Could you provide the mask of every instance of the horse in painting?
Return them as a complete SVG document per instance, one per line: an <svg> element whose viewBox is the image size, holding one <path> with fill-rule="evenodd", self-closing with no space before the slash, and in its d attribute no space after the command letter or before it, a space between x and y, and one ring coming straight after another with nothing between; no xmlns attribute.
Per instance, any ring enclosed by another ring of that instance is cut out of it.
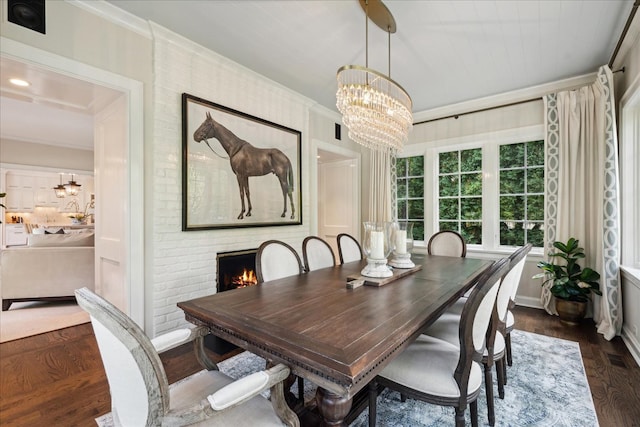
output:
<svg viewBox="0 0 640 427"><path fill-rule="evenodd" d="M194 133L193 138L198 143L204 140L211 149L208 139L213 138L217 139L228 154L231 167L237 178L241 202L241 211L237 218L251 217L252 208L248 178L252 176L262 176L272 173L276 175L281 187L283 198L283 211L280 217L285 218L287 211L287 196L291 205L291 219L295 218L295 206L293 200L294 183L292 166L288 157L280 150L273 148L258 148L241 139L219 123L212 119L211 115L207 111L205 120ZM247 202L247 209L245 209L245 197Z"/></svg>

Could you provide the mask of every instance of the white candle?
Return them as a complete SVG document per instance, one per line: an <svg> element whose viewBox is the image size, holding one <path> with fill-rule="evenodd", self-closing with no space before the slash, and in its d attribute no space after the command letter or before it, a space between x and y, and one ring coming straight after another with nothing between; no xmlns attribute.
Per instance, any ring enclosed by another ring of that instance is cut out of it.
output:
<svg viewBox="0 0 640 427"><path fill-rule="evenodd" d="M406 254L407 250L406 249L406 234L407 236L406 230L397 230L396 235L396 245L395 252L398 254Z"/></svg>
<svg viewBox="0 0 640 427"><path fill-rule="evenodd" d="M379 231L371 231L370 235L371 243L371 250L370 257L373 259L384 259L384 239L383 232Z"/></svg>

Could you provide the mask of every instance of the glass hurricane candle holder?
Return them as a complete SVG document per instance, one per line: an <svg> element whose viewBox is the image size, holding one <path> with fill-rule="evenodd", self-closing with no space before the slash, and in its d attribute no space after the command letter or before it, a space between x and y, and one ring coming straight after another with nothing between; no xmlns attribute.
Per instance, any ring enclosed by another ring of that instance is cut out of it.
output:
<svg viewBox="0 0 640 427"><path fill-rule="evenodd" d="M379 278L392 277L392 271L387 264L387 258L393 248L391 239L392 223L386 222L364 222L364 231L363 250L367 257L367 265L361 272L362 276Z"/></svg>
<svg viewBox="0 0 640 427"><path fill-rule="evenodd" d="M394 249L389 262L389 265L396 268L406 269L415 267L415 264L411 260L411 252L413 248L413 233L412 235L413 222L400 221L392 223L392 231L391 238L393 243Z"/></svg>

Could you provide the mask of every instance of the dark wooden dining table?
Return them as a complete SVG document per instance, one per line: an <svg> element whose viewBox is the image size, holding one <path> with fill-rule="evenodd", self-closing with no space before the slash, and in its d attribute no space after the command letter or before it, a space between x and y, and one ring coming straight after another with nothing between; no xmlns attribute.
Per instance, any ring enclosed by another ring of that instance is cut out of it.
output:
<svg viewBox="0 0 640 427"><path fill-rule="evenodd" d="M208 327L211 333L270 361L287 365L293 373L317 384L316 402L322 425L344 425L352 406L353 399L390 361L413 341L454 302L469 289L492 262L488 260L413 254L412 259L422 269L381 287L363 286L351 290L346 287L348 277L359 275L367 261L358 261L267 282L178 303L189 322Z"/></svg>

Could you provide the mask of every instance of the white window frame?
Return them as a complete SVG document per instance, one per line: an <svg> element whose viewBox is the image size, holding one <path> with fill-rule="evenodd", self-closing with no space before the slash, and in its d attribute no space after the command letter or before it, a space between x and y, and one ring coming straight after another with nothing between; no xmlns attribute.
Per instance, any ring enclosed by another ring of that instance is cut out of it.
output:
<svg viewBox="0 0 640 427"><path fill-rule="evenodd" d="M640 209L638 195L640 191L640 76L637 76L625 93L620 102L620 180L621 188L620 195L622 216L621 217L621 264L636 270L635 274L640 278Z"/></svg>
<svg viewBox="0 0 640 427"><path fill-rule="evenodd" d="M425 240L438 229L438 212L437 208L438 192L438 153L443 152L478 148L482 148L483 189L482 216L482 245L468 245L468 253L479 252L501 254L508 254L513 251L513 247L499 244L499 166L499 145L541 140L545 140L544 125L529 126L501 131L406 145L398 157L425 156L424 208L425 216ZM426 247L426 242L417 241L413 243L417 248ZM544 248L534 248L532 254L543 254Z"/></svg>

